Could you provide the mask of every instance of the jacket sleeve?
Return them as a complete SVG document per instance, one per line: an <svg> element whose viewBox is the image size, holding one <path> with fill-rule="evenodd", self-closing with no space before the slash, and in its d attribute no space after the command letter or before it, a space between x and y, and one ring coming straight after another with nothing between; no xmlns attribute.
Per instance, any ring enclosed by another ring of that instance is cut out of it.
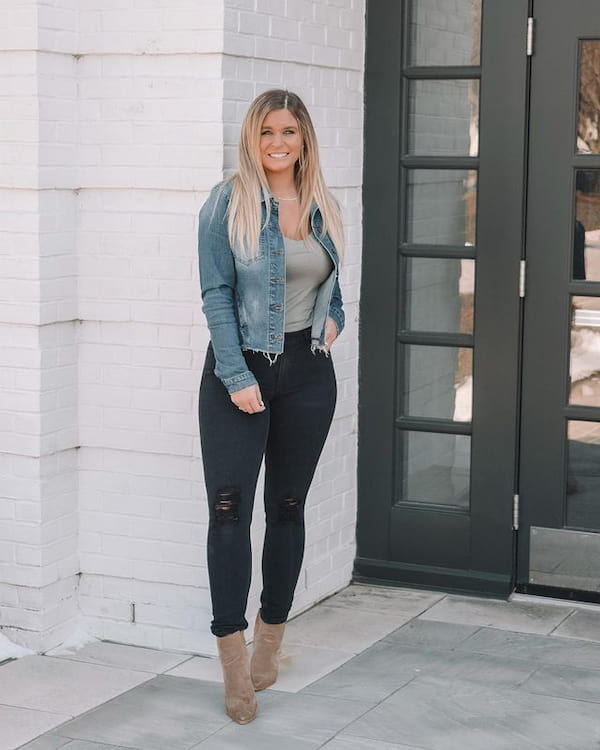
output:
<svg viewBox="0 0 600 750"><path fill-rule="evenodd" d="M230 394L257 383L256 378L248 368L242 353L236 303L236 277L235 264L228 237L226 211L228 199L221 184L214 188L199 214L198 247L200 282L204 313L206 317L216 361L215 374L223 383Z"/></svg>

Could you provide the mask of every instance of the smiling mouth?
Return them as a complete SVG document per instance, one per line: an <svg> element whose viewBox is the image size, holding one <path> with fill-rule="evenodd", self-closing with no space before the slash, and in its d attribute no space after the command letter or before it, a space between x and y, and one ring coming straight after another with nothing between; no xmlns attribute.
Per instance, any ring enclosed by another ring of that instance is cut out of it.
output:
<svg viewBox="0 0 600 750"><path fill-rule="evenodd" d="M286 153L270 153L267 155L271 158L280 159L286 158L285 157L289 156L289 152L284 152Z"/></svg>

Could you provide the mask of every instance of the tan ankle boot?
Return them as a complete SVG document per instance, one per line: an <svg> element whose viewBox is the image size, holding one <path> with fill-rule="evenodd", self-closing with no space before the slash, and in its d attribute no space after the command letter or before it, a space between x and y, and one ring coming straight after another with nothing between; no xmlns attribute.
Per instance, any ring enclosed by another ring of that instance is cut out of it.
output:
<svg viewBox="0 0 600 750"><path fill-rule="evenodd" d="M250 673L249 659L243 631L238 631L216 639L222 668L225 688L225 702L226 712L233 721L240 724L246 724L255 718L257 711L257 705Z"/></svg>
<svg viewBox="0 0 600 750"><path fill-rule="evenodd" d="M254 635L253 652L251 660L251 675L255 690L262 690L275 683L278 675L280 651L286 623L276 624L268 624L263 621L259 612L256 617Z"/></svg>

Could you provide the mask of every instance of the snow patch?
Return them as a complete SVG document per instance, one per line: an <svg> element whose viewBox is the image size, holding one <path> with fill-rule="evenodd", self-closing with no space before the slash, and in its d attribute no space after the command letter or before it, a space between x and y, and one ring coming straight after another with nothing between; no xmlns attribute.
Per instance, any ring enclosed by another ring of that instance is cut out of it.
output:
<svg viewBox="0 0 600 750"><path fill-rule="evenodd" d="M29 655L35 654L36 652L30 649L18 645L9 640L6 636L0 633L0 661L19 658Z"/></svg>
<svg viewBox="0 0 600 750"><path fill-rule="evenodd" d="M97 641L98 639L90 634L81 627L77 626L60 645L44 653L50 656L59 655L73 652L78 650L90 643Z"/></svg>
<svg viewBox="0 0 600 750"><path fill-rule="evenodd" d="M571 359L570 376L573 383L587 378L599 372L600 370L600 332L587 329L572 330L571 347Z"/></svg>

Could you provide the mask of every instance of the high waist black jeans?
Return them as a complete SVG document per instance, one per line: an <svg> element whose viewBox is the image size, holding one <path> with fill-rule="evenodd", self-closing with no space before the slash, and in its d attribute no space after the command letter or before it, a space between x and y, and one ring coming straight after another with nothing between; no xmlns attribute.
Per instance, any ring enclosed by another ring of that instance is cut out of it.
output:
<svg viewBox="0 0 600 750"><path fill-rule="evenodd" d="M332 360L321 352L311 353L310 328L296 333L286 334L284 351L273 364L261 353L245 352L246 362L257 379L266 409L262 413L248 414L235 407L222 383L214 374L214 354L209 344L200 387L199 414L201 443L209 510L207 553L213 615L211 630L218 637L249 627L245 614L251 579L251 553L250 528L257 480L263 456L265 460L265 481L264 502L266 525L262 559L263 587L261 597L261 618L271 624L286 622L301 567L305 545L304 504L332 420L336 397L336 384Z"/></svg>

